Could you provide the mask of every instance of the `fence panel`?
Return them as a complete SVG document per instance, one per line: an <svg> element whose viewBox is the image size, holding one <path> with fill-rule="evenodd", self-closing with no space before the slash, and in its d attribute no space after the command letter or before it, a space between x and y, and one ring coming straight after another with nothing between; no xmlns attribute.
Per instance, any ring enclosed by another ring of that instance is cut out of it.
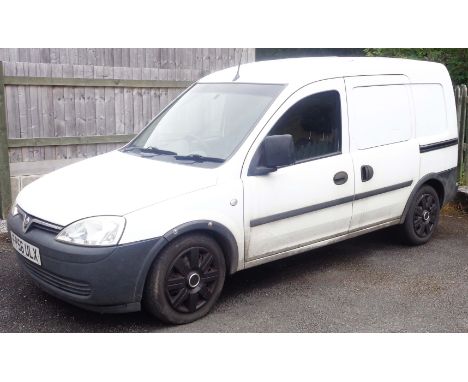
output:
<svg viewBox="0 0 468 382"><path fill-rule="evenodd" d="M150 107L150 90L162 87L170 91L167 104L178 94L177 89L184 89L192 81L176 81L142 80L142 68L121 68L101 67L61 64L29 64L42 66L40 73L51 73L49 78L31 77L23 69L23 63L6 62L4 66L6 75L4 79L6 98L6 114L9 139L49 138L77 136L114 135L122 130L122 118L127 110L130 114L127 123L127 134L134 134L140 131L143 127L154 115ZM16 146L10 149L10 163L57 159L70 159L80 157L88 157L108 151L115 147L100 143L92 147L68 147L46 146L40 150ZM114 77L114 72L120 76L123 69L131 69L130 81L120 82ZM126 105L122 100L123 90L122 86L132 94ZM42 116L42 125L37 124L38 116ZM39 91L41 102L37 101ZM19 72L25 76L18 76ZM92 82L86 79L93 78Z"/></svg>
<svg viewBox="0 0 468 382"><path fill-rule="evenodd" d="M136 49L120 48L71 48L67 49L45 48L0 48L0 61L54 64L84 65L97 66L124 67L157 68L197 68L208 73L211 71L207 65L203 65L203 49L199 48L140 48ZM232 58L238 49L230 48L232 49L219 49L220 54L218 58L221 62L224 60L230 62L229 66L235 65L238 61L233 62ZM244 49L245 62L254 60L255 49ZM210 54L210 58L215 62L217 57ZM228 50L233 52L228 54Z"/></svg>

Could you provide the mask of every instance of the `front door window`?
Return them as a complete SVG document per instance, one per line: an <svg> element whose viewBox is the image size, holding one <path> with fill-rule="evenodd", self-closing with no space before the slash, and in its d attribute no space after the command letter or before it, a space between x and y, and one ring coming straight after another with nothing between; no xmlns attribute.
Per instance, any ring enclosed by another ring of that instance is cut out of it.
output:
<svg viewBox="0 0 468 382"><path fill-rule="evenodd" d="M292 135L295 147L296 162L306 161L320 157L328 156L341 153L341 117L340 96L338 92L332 90L311 95L304 98L292 106L279 120L268 135L279 135L288 134Z"/></svg>

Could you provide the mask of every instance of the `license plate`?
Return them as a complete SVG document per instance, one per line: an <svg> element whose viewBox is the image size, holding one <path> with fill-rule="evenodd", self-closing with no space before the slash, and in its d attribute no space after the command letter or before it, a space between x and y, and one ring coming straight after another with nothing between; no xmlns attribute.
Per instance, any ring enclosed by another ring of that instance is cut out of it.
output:
<svg viewBox="0 0 468 382"><path fill-rule="evenodd" d="M39 250L38 248L28 243L22 239L12 232L11 231L11 236L12 244L15 250L20 254L29 260L41 266L41 260Z"/></svg>

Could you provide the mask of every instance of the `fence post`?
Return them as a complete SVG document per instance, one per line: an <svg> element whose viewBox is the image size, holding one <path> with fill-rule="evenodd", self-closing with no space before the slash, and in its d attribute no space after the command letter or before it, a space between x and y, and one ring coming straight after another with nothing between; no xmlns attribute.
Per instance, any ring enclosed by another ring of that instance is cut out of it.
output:
<svg viewBox="0 0 468 382"><path fill-rule="evenodd" d="M456 106L457 128L457 132L459 139L459 146L457 168L457 180L461 181L462 170L461 169L463 164L462 160L463 156L462 140L461 119L461 109L462 93L462 89L460 85L454 86L455 102Z"/></svg>
<svg viewBox="0 0 468 382"><path fill-rule="evenodd" d="M467 138L466 136L465 129L467 124L466 121L466 114L468 97L467 94L467 89L466 85L460 85L456 87L456 96L457 118L459 141L458 166L458 178L461 183L468 180L467 174L465 170L466 168L466 164L468 161L466 150L465 151L466 146L464 143Z"/></svg>
<svg viewBox="0 0 468 382"><path fill-rule="evenodd" d="M0 61L0 217L5 218L7 215L11 206L11 194L10 171L9 163L8 142L8 138L6 118L5 92L3 72L3 62Z"/></svg>
<svg viewBox="0 0 468 382"><path fill-rule="evenodd" d="M464 101L465 105L464 110L464 115L463 119L464 125L462 128L466 129L465 130L464 135L464 142L461 142L464 148L463 150L464 166L464 184L468 186L468 93L466 85L464 88Z"/></svg>

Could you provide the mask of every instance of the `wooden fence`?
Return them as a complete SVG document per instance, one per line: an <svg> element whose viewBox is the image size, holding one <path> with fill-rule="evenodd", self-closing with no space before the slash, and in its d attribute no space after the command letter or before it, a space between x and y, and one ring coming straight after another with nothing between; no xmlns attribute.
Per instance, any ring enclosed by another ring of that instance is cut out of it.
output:
<svg viewBox="0 0 468 382"><path fill-rule="evenodd" d="M465 85L455 86L455 97L457 112L457 117L459 136L459 154L458 158L459 180L460 184L468 185L468 103L467 86Z"/></svg>
<svg viewBox="0 0 468 382"><path fill-rule="evenodd" d="M236 48L0 48L0 61L11 62L21 62L55 64L62 64L119 67L172 69L177 68L187 68L202 67L205 72L209 72L213 68L220 69L237 63L239 59L240 49ZM245 49L243 56L246 61L254 61L255 49Z"/></svg>
<svg viewBox="0 0 468 382"><path fill-rule="evenodd" d="M113 150L127 142L136 134L156 115L191 83L211 72L236 65L241 57L241 49L32 49L0 49L0 59L11 61L0 62L0 216L5 215L11 204L10 173L10 164L16 164L90 157ZM255 57L254 49L245 49L242 55L242 63L253 61ZM18 60L29 60L29 62L15 62Z"/></svg>

